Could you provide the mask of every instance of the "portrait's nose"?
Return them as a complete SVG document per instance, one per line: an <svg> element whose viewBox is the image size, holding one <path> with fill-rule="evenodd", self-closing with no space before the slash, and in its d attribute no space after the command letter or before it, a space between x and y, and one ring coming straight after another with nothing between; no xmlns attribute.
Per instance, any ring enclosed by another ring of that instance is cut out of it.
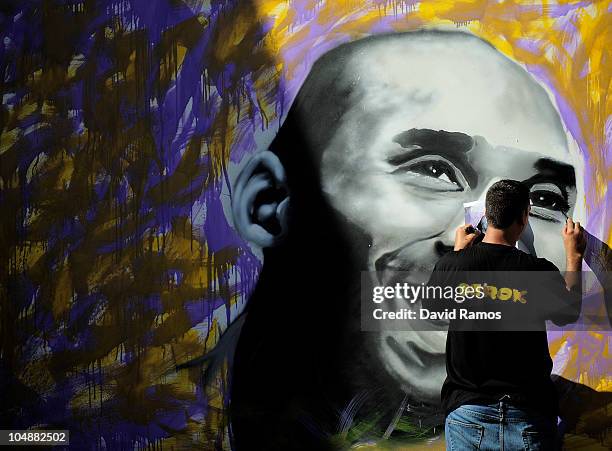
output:
<svg viewBox="0 0 612 451"><path fill-rule="evenodd" d="M463 205L461 205L455 216L448 226L446 230L434 244L434 249L437 256L440 257L454 249L455 230L458 227L465 224L465 215ZM475 192L473 198L465 200L466 202L479 201L485 202L486 192L488 191L489 187L501 179L500 177L494 177L487 182L479 191Z"/></svg>
<svg viewBox="0 0 612 451"><path fill-rule="evenodd" d="M472 192L473 196L465 201L466 203L469 202L479 201L484 203L486 198L486 194L491 186L497 182L503 179L502 177L496 176L484 181L487 182L480 184L478 189Z"/></svg>

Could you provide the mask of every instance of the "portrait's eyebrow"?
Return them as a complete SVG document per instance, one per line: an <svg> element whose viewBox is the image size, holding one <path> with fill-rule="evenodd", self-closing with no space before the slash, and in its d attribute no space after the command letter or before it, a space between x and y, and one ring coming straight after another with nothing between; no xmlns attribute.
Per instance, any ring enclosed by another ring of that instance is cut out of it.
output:
<svg viewBox="0 0 612 451"><path fill-rule="evenodd" d="M472 149L474 141L472 137L466 134L459 132L448 132L443 130L417 129L414 128L403 132L393 137L392 141L407 149L413 150L417 149L440 155L453 155L457 156L457 152L464 154ZM388 160L389 163L396 165L402 164L415 157L413 154L401 153L402 154L391 156Z"/></svg>
<svg viewBox="0 0 612 451"><path fill-rule="evenodd" d="M396 166L400 166L422 155L439 155L447 158L455 164L463 174L471 189L477 188L478 182L478 175L471 165L468 163L467 152L473 148L474 142L473 138L465 133L457 132L450 132L442 130L420 129L413 128L398 134L393 137L392 141L405 148L405 151L398 153L387 158L387 162Z"/></svg>
<svg viewBox="0 0 612 451"><path fill-rule="evenodd" d="M574 167L568 164L557 161L547 158L538 159L534 164L534 168L539 172L528 179L522 181L529 186L539 183L553 183L561 188L565 195L567 195L566 189L576 187L575 172Z"/></svg>

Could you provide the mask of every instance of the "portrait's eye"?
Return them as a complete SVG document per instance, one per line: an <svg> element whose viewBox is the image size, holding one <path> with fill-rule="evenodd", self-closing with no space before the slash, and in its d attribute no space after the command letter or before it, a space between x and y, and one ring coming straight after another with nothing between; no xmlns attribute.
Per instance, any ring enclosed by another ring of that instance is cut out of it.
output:
<svg viewBox="0 0 612 451"><path fill-rule="evenodd" d="M533 186L530 193L531 209L531 215L545 220L562 222L569 209L569 205L566 196L557 185L550 184L539 184Z"/></svg>
<svg viewBox="0 0 612 451"><path fill-rule="evenodd" d="M414 159L407 162L393 171L392 174L400 175L403 182L416 186L436 191L463 191L468 187L468 183L459 169L452 163L446 159L437 155L426 155Z"/></svg>

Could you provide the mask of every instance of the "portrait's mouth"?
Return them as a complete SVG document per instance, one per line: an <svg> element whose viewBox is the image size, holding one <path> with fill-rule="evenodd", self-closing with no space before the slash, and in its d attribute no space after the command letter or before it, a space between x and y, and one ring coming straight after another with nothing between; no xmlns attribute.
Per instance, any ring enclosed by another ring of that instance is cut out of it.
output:
<svg viewBox="0 0 612 451"><path fill-rule="evenodd" d="M374 262L374 268L378 275L379 283L386 283L393 279L393 273L405 273L411 272L412 282L421 283L426 283L439 256L435 255L435 249L433 243L428 251L423 250L422 246L418 245L441 236L443 231L436 233L411 241L393 250L380 255Z"/></svg>
<svg viewBox="0 0 612 451"><path fill-rule="evenodd" d="M386 269L377 273L378 283L383 286L388 287L394 287L398 284L401 286L408 285L406 286L418 287L427 283L431 274L431 270L426 272L420 271L411 273L404 271L398 271L391 269ZM412 329L407 327L405 331L413 333L425 331L426 332L430 331L434 332L447 331L450 321L446 319L422 319L416 318L410 320L410 324L414 325ZM388 301L391 303L396 302L396 308L407 308L417 311L421 305L421 301L409 302L404 299L395 298Z"/></svg>
<svg viewBox="0 0 612 451"><path fill-rule="evenodd" d="M386 286L394 286L399 283L400 284L419 285L427 283L431 274L431 270L423 271L425 270L420 270L410 271L406 269L397 269L391 266L376 272L377 279L380 284Z"/></svg>
<svg viewBox="0 0 612 451"><path fill-rule="evenodd" d="M422 242L441 235L438 233L404 245L392 251L385 253L376 260L374 265L376 269L376 278L379 285L387 287L395 287L398 283L401 287L405 284L411 286L419 286L427 284L431 275L435 263L432 259L433 255L421 255L422 259L421 263L417 262L418 255L414 245L420 242ZM449 320L439 319L435 320L431 319L419 319L410 321L412 322L419 321L421 324L414 331L406 330L413 333L419 331L446 331L449 324ZM420 305L420 301L409 303L401 306L416 310Z"/></svg>

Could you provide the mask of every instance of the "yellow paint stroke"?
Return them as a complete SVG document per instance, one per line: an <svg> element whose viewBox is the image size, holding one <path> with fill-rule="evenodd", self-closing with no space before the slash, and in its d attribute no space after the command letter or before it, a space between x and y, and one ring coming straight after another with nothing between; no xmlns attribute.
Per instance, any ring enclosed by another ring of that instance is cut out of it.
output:
<svg viewBox="0 0 612 451"><path fill-rule="evenodd" d="M64 313L69 309L71 298L72 300L73 291L69 268L65 266L61 270L56 273L55 290L52 307L52 312L55 319L59 320Z"/></svg>
<svg viewBox="0 0 612 451"><path fill-rule="evenodd" d="M7 131L3 131L0 135L0 155L1 155L12 147L16 143L18 139L21 134L21 129L17 128L12 129Z"/></svg>

